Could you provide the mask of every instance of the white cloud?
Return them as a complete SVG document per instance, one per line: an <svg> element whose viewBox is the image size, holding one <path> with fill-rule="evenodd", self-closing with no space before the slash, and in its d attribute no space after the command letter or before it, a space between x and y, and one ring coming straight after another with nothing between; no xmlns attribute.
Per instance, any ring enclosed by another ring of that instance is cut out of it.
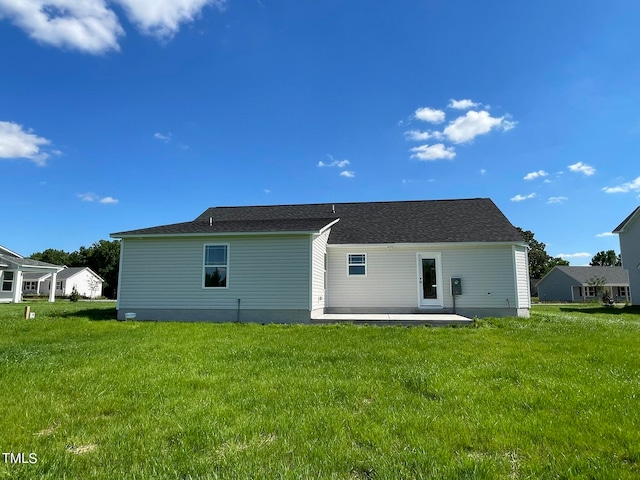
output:
<svg viewBox="0 0 640 480"><path fill-rule="evenodd" d="M536 194L535 193L531 193L531 194L524 196L519 194L515 196L510 199L513 202L519 202L534 198L536 197Z"/></svg>
<svg viewBox="0 0 640 480"><path fill-rule="evenodd" d="M420 160L427 161L443 159L453 159L456 155L454 147L447 147L441 143L437 144L431 145L427 144L412 148L410 151L415 153L410 158L416 158Z"/></svg>
<svg viewBox="0 0 640 480"><path fill-rule="evenodd" d="M550 197L547 202L547 204L553 204L562 203L568 199L567 197L559 196L557 197Z"/></svg>
<svg viewBox="0 0 640 480"><path fill-rule="evenodd" d="M536 172L531 172L527 174L524 178L524 180L528 180L527 181L536 179L536 178L548 176L548 173L543 170L540 170Z"/></svg>
<svg viewBox="0 0 640 480"><path fill-rule="evenodd" d="M120 49L118 41L125 33L115 12L108 4L115 4L123 8L128 18L142 33L152 35L161 39L168 39L175 35L180 28L181 24L193 21L207 4L221 9L225 7L225 0L35 0L0 0L0 18L7 18L38 42L56 47L72 49L91 54L99 54Z"/></svg>
<svg viewBox="0 0 640 480"><path fill-rule="evenodd" d="M226 5L226 0L113 0L124 8L128 17L143 33L165 39L173 37L180 28L181 24L194 21L205 6L210 5L222 10Z"/></svg>
<svg viewBox="0 0 640 480"><path fill-rule="evenodd" d="M172 138L172 134L171 133L163 134L159 133L155 133L154 135L154 139L155 138L162 141L166 143L168 143L170 142Z"/></svg>
<svg viewBox="0 0 640 480"><path fill-rule="evenodd" d="M95 194L91 193L85 193L83 194L77 194L77 197L81 199L81 201L89 202L93 202L97 200L98 198Z"/></svg>
<svg viewBox="0 0 640 480"><path fill-rule="evenodd" d="M44 166L49 156L46 152L41 151L40 147L52 143L47 139L36 135L30 130L25 131L22 125L11 122L0 121L0 159L23 158L31 161L40 166Z"/></svg>
<svg viewBox="0 0 640 480"><path fill-rule="evenodd" d="M443 132L449 141L457 144L469 142L476 137L490 132L491 130L499 128L505 131L515 128L516 122L508 120L506 116L498 117L491 117L487 111L470 111L450 122Z"/></svg>
<svg viewBox="0 0 640 480"><path fill-rule="evenodd" d="M583 173L584 175L589 176L594 175L596 171L595 168L592 167L582 162L578 162L576 163L568 166L569 170L573 172L579 173Z"/></svg>
<svg viewBox="0 0 640 480"><path fill-rule="evenodd" d="M432 109L428 107L424 107L422 108L418 108L415 112L415 117L416 119L436 124L441 123L445 120L445 112L441 110L436 109Z"/></svg>
<svg viewBox="0 0 640 480"><path fill-rule="evenodd" d="M480 172L481 175L485 175L486 173L486 169L481 169Z"/></svg>
<svg viewBox="0 0 640 480"><path fill-rule="evenodd" d="M327 153L327 157L331 160L330 163L326 163L322 161L319 161L317 165L319 167L334 167L343 168L351 163L350 162L350 161L346 159L342 160L335 160L333 156L328 154Z"/></svg>
<svg viewBox="0 0 640 480"><path fill-rule="evenodd" d="M342 160L337 160L331 155L327 153L327 156L331 162L327 163L320 161L318 162L317 167L321 168L330 167L328 168L335 167L342 169L350 165L350 161L346 159ZM355 177L355 172L348 170L343 170L339 175L347 178L351 178Z"/></svg>
<svg viewBox="0 0 640 480"><path fill-rule="evenodd" d="M57 47L74 49L93 54L97 54L112 50L119 50L118 39L124 32L115 13L106 6L106 0L30 0L26 1L0 0L0 17L5 17L11 20L15 25L23 30L33 39L39 42Z"/></svg>
<svg viewBox="0 0 640 480"><path fill-rule="evenodd" d="M623 193L636 192L640 192L640 177L637 177L634 181L628 182L622 184L614 187L606 187L602 190L607 193Z"/></svg>
<svg viewBox="0 0 640 480"><path fill-rule="evenodd" d="M458 100L450 99L450 103L448 104L448 108L463 110L467 110L481 105L480 103L474 102L469 99Z"/></svg>
<svg viewBox="0 0 640 480"><path fill-rule="evenodd" d="M104 204L116 204L120 201L110 196L101 197L96 194L91 192L81 194L77 194L77 196L81 201L86 202L96 202Z"/></svg>
<svg viewBox="0 0 640 480"><path fill-rule="evenodd" d="M412 130L404 133L406 141L407 140L420 141L424 141L432 138L440 140L443 136L442 133L437 131L426 131Z"/></svg>
<svg viewBox="0 0 640 480"><path fill-rule="evenodd" d="M585 252L578 252L580 253L575 253L571 254L561 253L556 256L560 257L564 259L585 258L592 258L593 256L592 254Z"/></svg>
<svg viewBox="0 0 640 480"><path fill-rule="evenodd" d="M617 235L611 232L602 232L604 233L596 234L596 237L600 237L598 238L605 237L609 237Z"/></svg>

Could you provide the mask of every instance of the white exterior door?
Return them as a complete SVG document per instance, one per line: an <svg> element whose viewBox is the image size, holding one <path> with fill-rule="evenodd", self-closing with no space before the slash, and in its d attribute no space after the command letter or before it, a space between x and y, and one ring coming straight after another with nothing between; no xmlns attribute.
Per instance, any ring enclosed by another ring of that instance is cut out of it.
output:
<svg viewBox="0 0 640 480"><path fill-rule="evenodd" d="M418 292L419 306L424 307L443 307L443 292L441 264L441 254L437 252L435 253L420 253L417 255L418 261Z"/></svg>

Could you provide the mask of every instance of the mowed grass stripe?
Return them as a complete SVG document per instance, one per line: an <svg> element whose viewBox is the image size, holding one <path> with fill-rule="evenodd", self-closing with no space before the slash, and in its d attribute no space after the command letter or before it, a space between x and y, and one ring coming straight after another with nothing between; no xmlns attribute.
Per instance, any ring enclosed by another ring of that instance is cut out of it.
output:
<svg viewBox="0 0 640 480"><path fill-rule="evenodd" d="M418 478L637 478L640 474L640 316L637 311L566 307L536 307L531 319L490 319L477 321L473 328L376 327L130 322L116 322L113 303L33 303L36 320L22 319L23 305L0 305L0 450L37 454L37 464L0 463L0 478Z"/></svg>

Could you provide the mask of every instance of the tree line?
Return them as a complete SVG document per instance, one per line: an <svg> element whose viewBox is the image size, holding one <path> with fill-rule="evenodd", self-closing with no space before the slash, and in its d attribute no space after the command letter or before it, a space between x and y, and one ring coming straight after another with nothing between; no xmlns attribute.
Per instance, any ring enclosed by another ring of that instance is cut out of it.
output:
<svg viewBox="0 0 640 480"><path fill-rule="evenodd" d="M120 251L120 242L116 240L111 241L101 240L88 247L81 246L77 251L71 252L67 252L63 250L51 249L47 249L42 252L36 252L29 257L33 259L57 265L63 265L69 267L88 267L97 274L105 281L103 285L103 296L110 298L116 298L117 291Z"/></svg>

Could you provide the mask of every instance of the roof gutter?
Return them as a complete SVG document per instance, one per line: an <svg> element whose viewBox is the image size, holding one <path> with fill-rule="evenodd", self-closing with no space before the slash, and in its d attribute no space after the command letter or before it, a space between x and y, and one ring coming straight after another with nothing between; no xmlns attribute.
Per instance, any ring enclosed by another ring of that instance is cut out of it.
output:
<svg viewBox="0 0 640 480"><path fill-rule="evenodd" d="M309 235L321 233L325 228L319 231L318 230L308 231L284 231L248 232L209 232L187 233L173 233L154 234L144 233L134 234L116 233L110 234L111 238L123 239L130 238L165 238L188 237L210 237L214 236L218 237L233 236L247 236L280 235Z"/></svg>
<svg viewBox="0 0 640 480"><path fill-rule="evenodd" d="M453 241L449 242L410 242L396 243L392 242L386 243L347 243L343 244L337 243L330 243L326 246L329 248L360 248L364 247L383 248L388 248L403 247L407 248L416 247L420 247L439 248L448 246L465 247L496 246L517 246L529 249L529 245L524 242L509 241L495 242L458 242Z"/></svg>

